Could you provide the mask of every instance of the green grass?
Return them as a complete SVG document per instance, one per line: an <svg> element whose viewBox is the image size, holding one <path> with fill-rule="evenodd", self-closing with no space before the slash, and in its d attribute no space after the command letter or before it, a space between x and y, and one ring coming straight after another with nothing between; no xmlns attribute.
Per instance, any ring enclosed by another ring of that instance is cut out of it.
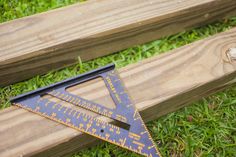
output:
<svg viewBox="0 0 236 157"><path fill-rule="evenodd" d="M147 125L154 139L160 147L160 150L163 156L185 156L190 157L194 156L219 157L236 157L236 87L232 87L224 91L203 99L174 113L169 114L159 119L148 123ZM50 72L42 76L37 76L29 80L5 87L0 89L0 100L1 108L5 108L9 106L9 98L16 95L45 86L90 70L107 64L112 62L116 64L118 68L123 67L129 64L137 62L149 57L163 53L173 49L226 30L232 27L236 26L236 17L222 21L216 23L170 36L145 44L136 46L116 53L111 55L83 63L81 62L73 66L57 71ZM33 1L15 0L10 1L6 0L0 0L0 21L2 22L44 11L77 2L80 0L37 0ZM139 156L135 154L105 142L94 147L83 150L72 156L75 157L110 157L117 156L121 157L132 156Z"/></svg>
<svg viewBox="0 0 236 157"><path fill-rule="evenodd" d="M72 4L78 2L82 2L86 0L0 0L0 22L3 22L11 20L25 16L31 15L37 13L43 12L49 10L61 7L67 5Z"/></svg>

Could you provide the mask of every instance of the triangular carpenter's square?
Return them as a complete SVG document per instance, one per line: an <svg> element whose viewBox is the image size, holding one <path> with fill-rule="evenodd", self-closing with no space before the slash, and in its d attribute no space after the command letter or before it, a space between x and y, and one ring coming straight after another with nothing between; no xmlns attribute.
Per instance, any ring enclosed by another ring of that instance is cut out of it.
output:
<svg viewBox="0 0 236 157"><path fill-rule="evenodd" d="M10 100L13 104L40 115L65 125L103 140L148 157L159 157L161 156L144 123L138 111L132 103L129 96L124 88L120 79L114 70L115 66L113 64L103 67L67 80L24 94ZM66 91L66 88L94 79L99 77L102 78L117 108L112 109L70 93ZM129 129L122 128L98 119L95 117L82 113L78 110L63 106L61 102L54 102L44 97L45 94L50 95L68 103L75 105L99 114L130 125Z"/></svg>

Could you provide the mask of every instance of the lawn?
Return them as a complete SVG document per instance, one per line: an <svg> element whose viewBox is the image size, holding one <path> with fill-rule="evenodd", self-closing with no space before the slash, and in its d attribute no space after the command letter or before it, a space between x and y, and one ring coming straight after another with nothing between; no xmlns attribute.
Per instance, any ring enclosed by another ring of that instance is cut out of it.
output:
<svg viewBox="0 0 236 157"><path fill-rule="evenodd" d="M171 113L156 120L152 121L147 124L152 136L158 145L163 156L185 156L190 157L194 156L198 157L202 156L213 157L235 157L236 151L236 88L235 86L228 89L198 101L176 112ZM236 26L236 17L216 22L209 25L183 32L141 45L135 46L108 56L96 59L86 62L81 61L77 64L61 70L50 72L42 76L36 76L29 80L12 85L0 88L0 108L5 108L10 106L9 99L10 97L48 85L107 64L113 62L120 68L125 66L168 51L195 41L229 29ZM74 3L81 0L36 0L32 1L28 0L0 0L0 22L3 22L45 11ZM105 142L94 147L83 150L73 155L73 157L109 157L117 156L121 157L132 156L140 156Z"/></svg>

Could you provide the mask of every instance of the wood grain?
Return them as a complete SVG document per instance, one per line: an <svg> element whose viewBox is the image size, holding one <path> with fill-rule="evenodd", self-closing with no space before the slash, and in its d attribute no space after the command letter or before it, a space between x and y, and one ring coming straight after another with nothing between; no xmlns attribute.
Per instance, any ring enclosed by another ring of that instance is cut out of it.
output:
<svg viewBox="0 0 236 157"><path fill-rule="evenodd" d="M201 25L236 14L236 0L184 0L124 0L92 0L94 1L82 3L36 15L27 17L4 23L0 25L0 87L30 78L35 75L44 73L76 63L79 57L84 61L106 55L129 47L138 44L144 43L164 36L169 35Z"/></svg>
<svg viewBox="0 0 236 157"><path fill-rule="evenodd" d="M236 61L229 57L227 49L236 47L236 28L201 41L185 46L165 54L145 60L139 63L131 65L118 70L123 81L136 106L139 110L144 120L147 121L155 119L170 112L175 111L185 106L191 102L218 91L236 83ZM0 142L0 156L8 157L13 156L50 156L55 157L68 155L90 145L97 143L96 139L72 129L14 106L0 112ZM87 82L79 86L68 89L68 91L101 103L105 102L109 102L108 94L101 80L92 80L91 82Z"/></svg>

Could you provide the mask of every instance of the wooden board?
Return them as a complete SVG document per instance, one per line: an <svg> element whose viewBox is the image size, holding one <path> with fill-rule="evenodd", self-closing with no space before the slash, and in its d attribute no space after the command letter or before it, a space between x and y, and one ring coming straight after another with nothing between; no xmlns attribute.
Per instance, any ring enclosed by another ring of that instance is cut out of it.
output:
<svg viewBox="0 0 236 157"><path fill-rule="evenodd" d="M173 34L184 30L202 25L232 15L236 15L236 1L234 0L148 0L92 0L94 1L82 3L36 15L1 24L0 27L0 87L30 78L35 75L44 73L73 64L78 61L78 56L84 61L106 55L126 48L138 44L144 43L164 36Z"/></svg>
<svg viewBox="0 0 236 157"><path fill-rule="evenodd" d="M201 41L199 41L172 51L172 52L148 59L136 64L130 65L124 68L118 70L125 85L136 106L139 110L144 120L147 121L155 119L170 112L175 111L185 106L191 102L208 95L214 93L231 85L236 82L236 62L227 50L232 47L236 47L236 28ZM92 144L95 144L96 139L72 129L19 108L15 107L11 107L0 112L0 141L5 141L0 143L0 156L8 157L13 156L50 156L54 157L63 156L77 151ZM108 94L101 80L94 80L69 89L68 90L90 100L105 104L109 101Z"/></svg>

